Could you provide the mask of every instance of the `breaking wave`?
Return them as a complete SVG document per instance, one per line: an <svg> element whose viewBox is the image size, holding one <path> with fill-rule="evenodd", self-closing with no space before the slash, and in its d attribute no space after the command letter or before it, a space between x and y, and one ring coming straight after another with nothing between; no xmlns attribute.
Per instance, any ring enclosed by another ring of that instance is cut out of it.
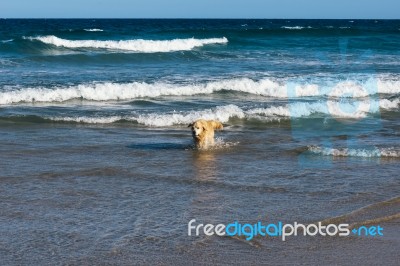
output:
<svg viewBox="0 0 400 266"><path fill-rule="evenodd" d="M25 38L34 41L38 41L59 47L72 48L86 48L103 49L120 50L141 53L169 52L178 51L186 51L209 44L225 44L229 41L226 37L220 38L198 39L193 38L185 39L161 40L146 40L142 39L113 41L109 40L69 40L60 38L53 35L48 36L30 37ZM93 32L96 29L92 29Z"/></svg>
<svg viewBox="0 0 400 266"><path fill-rule="evenodd" d="M342 98L361 98L377 94L400 94L400 81L367 81L363 83L349 82L340 82L331 86L323 86L315 84L303 84L293 85L280 83L271 79L264 79L257 81L246 78L239 79L230 79L200 83L182 84L176 84L163 82L147 83L143 82L121 83L102 83L84 84L66 87L36 88L7 88L2 92L0 92L0 105L20 103L45 102L62 102L74 99L80 99L92 101L104 101L127 100L146 97L173 96L188 96L200 94L210 94L222 91L230 91L246 93L268 97L281 98L315 97ZM384 105L391 105L393 108L397 103L388 101L384 101Z"/></svg>
<svg viewBox="0 0 400 266"><path fill-rule="evenodd" d="M308 117L314 114L323 114L335 117L356 119L363 118L370 114L378 113L380 109L388 110L397 109L400 103L400 99L392 100L383 99L379 101L369 101L343 102L331 100L327 101L307 102L294 102L286 106L274 106L266 108L257 108L247 111L247 114L252 115L261 115L266 117L275 118L277 117L294 118Z"/></svg>
<svg viewBox="0 0 400 266"><path fill-rule="evenodd" d="M296 103L285 106L273 106L266 108L258 108L246 109L232 104L223 106L219 106L210 109L164 113L155 113L141 114L135 113L128 115L120 115L93 117L94 116L79 116L73 117L69 116L65 117L47 117L46 119L62 122L70 122L94 124L107 124L122 121L128 121L152 127L161 127L177 125L186 125L198 119L218 120L224 123L228 122L231 118L246 119L254 119L265 122L269 122L285 120L293 118L307 118L317 114L322 114L336 117L353 118L365 117L368 113L363 114L359 113L349 114L342 114L343 112L340 108L331 110L332 114L323 102L315 102L313 103ZM369 110L372 112L379 110Z"/></svg>

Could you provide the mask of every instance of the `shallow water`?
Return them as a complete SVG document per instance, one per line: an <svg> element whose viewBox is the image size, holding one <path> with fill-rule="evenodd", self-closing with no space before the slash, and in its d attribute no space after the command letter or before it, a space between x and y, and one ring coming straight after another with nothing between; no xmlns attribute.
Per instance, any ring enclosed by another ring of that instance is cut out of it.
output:
<svg viewBox="0 0 400 266"><path fill-rule="evenodd" d="M250 241L204 236L191 238L187 236L187 222L192 219L207 223L228 223L235 220L254 223L258 221L315 222L348 213L365 206L398 196L398 159L389 160L372 158L335 158L327 156L311 156L314 163L331 162L332 169L304 169L297 164L298 153L287 129L282 127L229 129L220 134L224 140L233 140L238 144L209 151L198 151L191 149L190 134L186 128L157 131L127 127L36 125L14 125L2 129L1 227L2 233L2 255L6 263L50 263L57 262L77 264L86 263L118 262L122 263L162 261L169 257L172 262L190 261L192 253L207 261L226 263L237 257L255 262L274 258L270 249L280 252L294 250L309 256L308 245L316 245L335 252L349 241L356 242L347 249L357 249L359 245L374 246L379 255L374 262L388 254L379 250L387 245L394 249L398 244L398 237L389 237L378 240L331 240L319 239L323 244L314 244L315 240L294 238L284 244L267 238ZM388 216L398 213L399 201L378 214L355 218L359 222ZM393 253L384 260L393 263L395 258ZM213 255L205 258L203 253L211 250Z"/></svg>

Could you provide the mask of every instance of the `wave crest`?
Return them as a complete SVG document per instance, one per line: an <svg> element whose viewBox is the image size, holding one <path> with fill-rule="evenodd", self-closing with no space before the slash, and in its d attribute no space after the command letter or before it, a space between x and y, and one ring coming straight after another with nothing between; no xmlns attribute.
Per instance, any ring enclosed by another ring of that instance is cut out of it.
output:
<svg viewBox="0 0 400 266"><path fill-rule="evenodd" d="M34 41L38 41L59 47L72 48L86 48L103 49L120 50L141 53L169 52L180 51L186 51L209 44L225 44L229 41L226 37L220 38L198 39L193 38L185 39L161 40L145 40L141 39L129 40L121 40L117 41L109 40L101 41L103 40L69 40L60 38L53 35L48 36L30 37L25 38Z"/></svg>

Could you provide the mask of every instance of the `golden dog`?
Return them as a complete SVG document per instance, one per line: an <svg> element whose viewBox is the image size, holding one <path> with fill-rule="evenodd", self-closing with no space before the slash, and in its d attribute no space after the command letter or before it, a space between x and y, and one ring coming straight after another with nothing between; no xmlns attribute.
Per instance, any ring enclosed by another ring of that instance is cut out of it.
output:
<svg viewBox="0 0 400 266"><path fill-rule="evenodd" d="M197 149L206 149L214 145L214 130L222 130L223 128L223 124L218 121L212 120L208 120L200 119L189 125L188 127L191 127L192 133L193 138Z"/></svg>

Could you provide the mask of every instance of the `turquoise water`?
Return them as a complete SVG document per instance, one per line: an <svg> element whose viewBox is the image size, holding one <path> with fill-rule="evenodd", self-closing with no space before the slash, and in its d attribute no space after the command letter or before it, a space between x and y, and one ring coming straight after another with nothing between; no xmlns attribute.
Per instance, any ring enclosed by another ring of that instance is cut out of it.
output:
<svg viewBox="0 0 400 266"><path fill-rule="evenodd" d="M395 265L398 239L392 236L398 229L398 221L385 224L389 234L381 239L295 239L289 244L269 239L244 240L215 237L187 237L187 224L192 218L204 223L255 222L260 220L308 223L343 215L353 223L383 218L384 222L398 212L400 146L399 141L400 67L400 20L29 20L4 20L0 22L0 152L0 256L6 264L45 264L152 263L185 263L192 261L200 263L263 262L279 263L279 257L288 263L312 263L329 254L341 254L330 261L335 264L365 261ZM200 118L221 120L226 128L216 134L218 146L208 151L194 151L188 124ZM371 204L375 204L361 215L350 213ZM386 200L395 198L394 204L387 204ZM354 257L354 250L365 250Z"/></svg>

